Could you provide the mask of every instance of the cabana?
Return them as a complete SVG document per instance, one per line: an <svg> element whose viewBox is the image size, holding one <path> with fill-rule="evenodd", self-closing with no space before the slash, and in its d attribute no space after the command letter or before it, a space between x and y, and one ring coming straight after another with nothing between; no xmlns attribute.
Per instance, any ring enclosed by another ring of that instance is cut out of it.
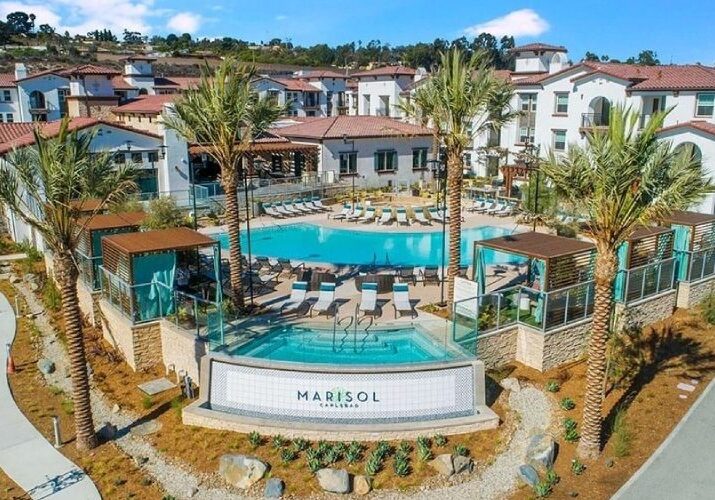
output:
<svg viewBox="0 0 715 500"><path fill-rule="evenodd" d="M675 261L673 254L674 230L668 227L639 227L618 247L618 269L614 285L614 300L626 303L643 299L673 289L675 281Z"/></svg>
<svg viewBox="0 0 715 500"><path fill-rule="evenodd" d="M171 316L180 327L210 336L223 335L222 294L220 276L220 243L196 231L186 228L172 228L153 231L113 235L102 238L103 265L100 269L102 273L102 296L136 324Z"/></svg>
<svg viewBox="0 0 715 500"><path fill-rule="evenodd" d="M101 289L100 275L100 267L103 263L101 241L103 237L122 233L137 232L146 215L144 212L127 212L115 214L98 214L88 219L87 218L79 220L79 226L83 228L76 254L82 281L93 290Z"/></svg>
<svg viewBox="0 0 715 500"><path fill-rule="evenodd" d="M682 282L696 282L715 275L715 215L684 211L674 211L662 221L664 225L669 225L674 231L674 242L673 246L676 263L676 280Z"/></svg>
<svg viewBox="0 0 715 500"><path fill-rule="evenodd" d="M475 242L474 262L475 278L480 297L478 306L485 314L479 320L479 329L484 330L489 324L484 325L483 317L493 317L495 312L497 325L515 321L545 330L587 317L593 312L593 277L595 261L595 247L592 243L543 233L526 232ZM520 274L497 290L486 293L487 262L516 261L526 262L524 270L519 266Z"/></svg>

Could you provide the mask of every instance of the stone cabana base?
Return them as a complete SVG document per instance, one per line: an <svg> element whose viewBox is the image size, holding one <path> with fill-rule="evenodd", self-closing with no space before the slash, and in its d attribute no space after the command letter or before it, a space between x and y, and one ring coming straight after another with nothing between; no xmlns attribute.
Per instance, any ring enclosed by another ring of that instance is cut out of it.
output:
<svg viewBox="0 0 715 500"><path fill-rule="evenodd" d="M669 290L669 291L637 301L626 304L618 303L614 304L614 331L618 331L631 324L642 325L648 325L662 320L671 316L675 310L677 298L677 290Z"/></svg>
<svg viewBox="0 0 715 500"><path fill-rule="evenodd" d="M99 304L101 297L101 291L93 291L82 282L80 281L77 286L79 305L82 312L87 318L90 324L99 328L102 326L102 313Z"/></svg>
<svg viewBox="0 0 715 500"><path fill-rule="evenodd" d="M712 276L707 279L695 282L679 282L677 290L677 302L676 304L678 308L692 308L696 306L706 298L711 292L715 291L715 276Z"/></svg>

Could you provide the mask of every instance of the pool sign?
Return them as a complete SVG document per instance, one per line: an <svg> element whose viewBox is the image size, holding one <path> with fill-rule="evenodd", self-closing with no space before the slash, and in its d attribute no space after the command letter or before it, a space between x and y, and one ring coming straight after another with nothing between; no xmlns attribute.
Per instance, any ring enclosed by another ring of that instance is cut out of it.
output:
<svg viewBox="0 0 715 500"><path fill-rule="evenodd" d="M307 371L287 370L250 366L213 360L211 366L210 405L212 409L254 416L270 416L299 421L362 422L394 422L467 416L474 414L474 370L472 365L439 368L431 370L387 371L379 373Z"/></svg>

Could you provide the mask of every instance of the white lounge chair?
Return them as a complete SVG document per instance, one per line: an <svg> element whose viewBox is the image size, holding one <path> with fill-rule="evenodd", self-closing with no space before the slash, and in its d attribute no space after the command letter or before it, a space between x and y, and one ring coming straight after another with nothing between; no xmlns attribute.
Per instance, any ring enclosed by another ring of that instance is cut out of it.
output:
<svg viewBox="0 0 715 500"><path fill-rule="evenodd" d="M282 203L283 208L286 212L292 216L301 215L303 213L293 207L292 203L284 201Z"/></svg>
<svg viewBox="0 0 715 500"><path fill-rule="evenodd" d="M424 225L431 225L431 222L425 217L424 212L422 207L413 207L413 210L415 214L415 220L421 224Z"/></svg>
<svg viewBox="0 0 715 500"><path fill-rule="evenodd" d="M303 201L304 206L312 212L319 212L323 210L314 205L312 201L308 198L304 198Z"/></svg>
<svg viewBox="0 0 715 500"><path fill-rule="evenodd" d="M333 215L333 219L338 220L342 220L346 219L347 216L352 213L352 205L345 203L341 212L337 214Z"/></svg>
<svg viewBox="0 0 715 500"><path fill-rule="evenodd" d="M297 211L307 214L313 212L309 208L305 207L303 201L299 199L295 199L297 200L293 200L292 205Z"/></svg>
<svg viewBox="0 0 715 500"><path fill-rule="evenodd" d="M312 202L314 206L322 210L327 211L331 210L330 207L327 207L323 205L321 199L318 197L313 197Z"/></svg>
<svg viewBox="0 0 715 500"><path fill-rule="evenodd" d="M356 221L354 222L370 223L375 221L376 215L376 209L373 207L368 207L363 215L354 220Z"/></svg>
<svg viewBox="0 0 715 500"><path fill-rule="evenodd" d="M409 296L409 287L407 283L395 283L393 286L393 304L395 311L395 318L404 314L410 314L413 318L417 315Z"/></svg>
<svg viewBox="0 0 715 500"><path fill-rule="evenodd" d="M370 314L374 316L380 313L377 301L377 293L378 287L377 283L362 283L361 288L361 301L358 307L358 310L365 315Z"/></svg>
<svg viewBox="0 0 715 500"><path fill-rule="evenodd" d="M516 206L513 204L509 204L502 210L494 213L493 215L500 217L506 217L510 216L514 214L516 210Z"/></svg>
<svg viewBox="0 0 715 500"><path fill-rule="evenodd" d="M393 218L392 208L390 207L384 207L380 219L378 220L378 224L381 225L385 224L391 221Z"/></svg>
<svg viewBox="0 0 715 500"><path fill-rule="evenodd" d="M291 295L281 307L280 314L285 314L298 313L303 309L309 307L309 304L306 300L306 296L308 288L308 282L304 281L296 281L292 284Z"/></svg>
<svg viewBox="0 0 715 500"><path fill-rule="evenodd" d="M466 208L467 211L472 212L476 212L485 206L486 202L485 200L481 199L476 199L471 206Z"/></svg>
<svg viewBox="0 0 715 500"><path fill-rule="evenodd" d="M334 315L336 314L337 306L335 299L335 283L320 283L319 296L317 302L311 307L310 314L311 318L314 310L319 315L324 313L329 316L332 309Z"/></svg>
<svg viewBox="0 0 715 500"><path fill-rule="evenodd" d="M489 215L495 214L496 212L500 212L506 208L506 204L501 202L498 202L495 207L486 210L486 214Z"/></svg>
<svg viewBox="0 0 715 500"><path fill-rule="evenodd" d="M363 207L359 204L358 204L355 209L352 213L347 215L346 218L347 221L352 221L350 220L358 219L362 216L363 212Z"/></svg>
<svg viewBox="0 0 715 500"><path fill-rule="evenodd" d="M497 203L495 200L485 200L484 205L478 208L474 209L475 214L476 213L480 213L485 212L490 209L492 209L496 207Z"/></svg>
<svg viewBox="0 0 715 500"><path fill-rule="evenodd" d="M404 207L400 207L396 209L396 215L398 224L410 225L410 223L407 217L407 213L405 208Z"/></svg>
<svg viewBox="0 0 715 500"><path fill-rule="evenodd" d="M268 215L275 218L284 218L285 216L274 209L271 203L267 203L263 204L263 209L266 215Z"/></svg>
<svg viewBox="0 0 715 500"><path fill-rule="evenodd" d="M291 217L295 215L295 213L291 211L287 210L283 204L276 203L274 207L274 210L281 215L285 217Z"/></svg>

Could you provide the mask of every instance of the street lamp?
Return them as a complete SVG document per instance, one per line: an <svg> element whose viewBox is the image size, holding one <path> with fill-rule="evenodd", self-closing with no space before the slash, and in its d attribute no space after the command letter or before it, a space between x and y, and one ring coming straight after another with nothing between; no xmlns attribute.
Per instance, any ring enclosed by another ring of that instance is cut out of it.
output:
<svg viewBox="0 0 715 500"><path fill-rule="evenodd" d="M540 145L535 145L531 142L527 140L523 152L524 163L530 173L535 169L536 178L536 182L534 195L533 216L533 226L532 230L536 232L536 226L539 207L539 196L540 174L540 158L539 160L540 152Z"/></svg>
<svg viewBox="0 0 715 500"><path fill-rule="evenodd" d="M440 301L438 305L442 308L445 304L445 292L444 288L445 282L446 241L446 189L447 185L446 180L446 172L447 174L446 164L441 157L428 161L432 166L433 177L438 180L437 203L437 207L439 210L439 194L442 193L442 229L441 252L441 265L442 275L440 281Z"/></svg>
<svg viewBox="0 0 715 500"><path fill-rule="evenodd" d="M249 176L248 169L246 165L246 158L238 160L242 162L242 169L244 185L244 194L246 214L246 223L247 243L249 271L248 275L249 277L249 290L251 305L253 308L254 304L253 273L251 267L252 254L251 247L250 220L251 217L249 207L249 189L248 185L249 181ZM253 195L253 189L251 189L251 198Z"/></svg>

